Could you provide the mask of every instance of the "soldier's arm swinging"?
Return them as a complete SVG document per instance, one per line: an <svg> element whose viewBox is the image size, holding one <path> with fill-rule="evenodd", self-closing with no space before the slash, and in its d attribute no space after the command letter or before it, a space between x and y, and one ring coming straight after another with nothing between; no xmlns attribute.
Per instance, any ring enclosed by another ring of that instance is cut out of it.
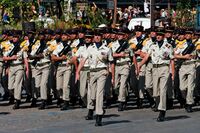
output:
<svg viewBox="0 0 200 133"><path fill-rule="evenodd" d="M79 80L80 72L84 65L87 59L83 58L85 59L81 59L79 64L76 70L76 82Z"/></svg>
<svg viewBox="0 0 200 133"><path fill-rule="evenodd" d="M4 56L3 59L5 61L9 61L16 60L17 59L17 55L14 55L10 57L8 56Z"/></svg>
<svg viewBox="0 0 200 133"><path fill-rule="evenodd" d="M58 57L55 55L51 55L51 60L56 62L59 61L66 60L68 58L64 55L60 57Z"/></svg>
<svg viewBox="0 0 200 133"><path fill-rule="evenodd" d="M139 73L138 65L137 60L135 54L133 57L133 61L135 68L135 72L137 76Z"/></svg>
<svg viewBox="0 0 200 133"><path fill-rule="evenodd" d="M29 69L28 58L25 58L24 61L25 66L26 70L26 76L29 77Z"/></svg>
<svg viewBox="0 0 200 133"><path fill-rule="evenodd" d="M140 69L148 60L150 56L147 52L144 57L140 63L138 65L138 70L140 70Z"/></svg>
<svg viewBox="0 0 200 133"><path fill-rule="evenodd" d="M171 68L172 73L171 71L172 74L172 79L174 82L175 69L175 63L173 58L170 62Z"/></svg>

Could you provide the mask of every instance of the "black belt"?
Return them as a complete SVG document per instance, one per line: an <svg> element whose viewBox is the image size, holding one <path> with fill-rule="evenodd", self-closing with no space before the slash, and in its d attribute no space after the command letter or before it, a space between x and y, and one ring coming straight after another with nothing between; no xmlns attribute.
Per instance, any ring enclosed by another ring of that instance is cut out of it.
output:
<svg viewBox="0 0 200 133"><path fill-rule="evenodd" d="M16 66L23 65L23 63L18 63L14 64L10 64L10 66Z"/></svg>
<svg viewBox="0 0 200 133"><path fill-rule="evenodd" d="M169 66L169 64L153 64L153 67L156 68L167 66Z"/></svg>
<svg viewBox="0 0 200 133"><path fill-rule="evenodd" d="M48 62L44 63L40 63L35 66L43 66L51 64L49 63L51 62Z"/></svg>
<svg viewBox="0 0 200 133"><path fill-rule="evenodd" d="M80 70L83 71L89 71L91 69L88 67L84 67Z"/></svg>
<svg viewBox="0 0 200 133"><path fill-rule="evenodd" d="M100 68L90 69L90 72L98 72L102 70L106 70L106 67L102 68Z"/></svg>
<svg viewBox="0 0 200 133"><path fill-rule="evenodd" d="M128 62L119 62L121 63L116 63L116 66L128 65L130 63Z"/></svg>
<svg viewBox="0 0 200 133"><path fill-rule="evenodd" d="M197 61L192 61L188 62L183 62L182 65L188 65L193 64Z"/></svg>

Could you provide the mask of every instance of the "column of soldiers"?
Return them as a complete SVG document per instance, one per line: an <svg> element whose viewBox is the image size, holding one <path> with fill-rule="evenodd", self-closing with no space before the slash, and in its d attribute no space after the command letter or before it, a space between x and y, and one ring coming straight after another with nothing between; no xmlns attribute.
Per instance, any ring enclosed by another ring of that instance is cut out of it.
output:
<svg viewBox="0 0 200 133"><path fill-rule="evenodd" d="M5 92L4 96L4 100L9 100L9 104L14 104L13 109L19 109L21 105L22 93L23 88L26 92L26 102L31 102L30 107L37 107L40 100L39 110L47 109L53 102L51 101L55 98L57 106L62 110L67 110L75 106L77 101L82 108L87 107L88 113L85 120L93 120L94 110L96 115L96 126L102 126L102 118L105 113L105 109L110 107L114 104L118 103L118 111L124 111L133 92L136 102L137 108L143 108L146 100L147 100L152 110L159 113L157 121L165 121L166 110L173 108L175 98L188 113L193 112L192 107L200 101L199 85L200 43L200 33L191 29L175 29L172 27L162 28L154 27L144 30L143 26L135 26L133 32L123 28L100 27L94 30L88 29L83 27L63 30L64 29L58 29L54 31L49 29L44 29L37 32L33 31L7 30L2 31L0 67L0 80Z"/></svg>

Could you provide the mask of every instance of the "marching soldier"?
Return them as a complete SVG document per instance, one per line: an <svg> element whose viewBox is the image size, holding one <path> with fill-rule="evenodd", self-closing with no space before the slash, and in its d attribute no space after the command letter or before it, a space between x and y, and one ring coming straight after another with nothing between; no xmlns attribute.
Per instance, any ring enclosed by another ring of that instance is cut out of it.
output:
<svg viewBox="0 0 200 133"><path fill-rule="evenodd" d="M108 65L109 62L113 62L112 52L109 48L104 45L106 44L102 44L102 39L101 35L98 30L95 32L94 39L94 43L90 46L88 48L87 52L85 52L79 66L77 74L79 74L80 71L83 67L85 62L88 60L90 67L90 78L91 96L92 102L90 103L89 104L94 107L96 114L96 122L95 126L102 126L102 117L105 112L104 113L103 106L103 102L104 88L108 71L107 69ZM112 81L114 84L114 65L112 65L112 72L113 76ZM77 75L77 80L79 77L79 75Z"/></svg>
<svg viewBox="0 0 200 133"><path fill-rule="evenodd" d="M158 122L163 121L165 120L166 106L166 98L167 84L169 77L170 65L171 63L172 73L172 80L174 76L174 61L173 48L170 44L165 41L164 40L164 29L158 29L156 43L150 46L150 48L148 52L138 66L139 70L143 64L144 65L148 60L150 56L152 61L153 67L153 84L154 96L155 96L159 97L160 101L158 106L158 110L160 111L159 115L157 119Z"/></svg>
<svg viewBox="0 0 200 133"><path fill-rule="evenodd" d="M92 120L93 118L93 114L94 106L91 106L89 103L93 102L91 100L91 89L89 83L89 66L90 68L89 64L88 59L84 64L84 65L80 72L77 69L76 74L76 80L79 75L80 75L79 82L80 80L79 84L80 94L81 98L85 105L87 105L88 110L89 108L88 115L86 116L86 120ZM93 36L93 32L89 30L88 30L85 35L85 42L83 46L80 46L80 47L77 52L76 55L78 57L79 63L84 56L84 53L86 53L88 49L88 48L92 43Z"/></svg>
<svg viewBox="0 0 200 133"><path fill-rule="evenodd" d="M29 74L28 76L30 77L25 78L24 85L25 83L26 94L27 92L26 102L30 102L31 98L32 98L32 94L33 88L30 87L32 87L31 84L32 75L30 63L33 61L29 59L28 58L29 66L29 71L30 69ZM28 46L28 49L27 54L29 55L31 51L32 47L36 40L35 38L35 34L34 31L26 31L24 35L24 39L22 43L24 45Z"/></svg>
<svg viewBox="0 0 200 133"><path fill-rule="evenodd" d="M71 66L71 56L72 56L70 44L68 44L68 36L66 32L65 32L61 35L63 36L57 36L56 41L57 41L57 45L55 50L53 52L51 58L55 63L57 68L56 69L56 84L57 94L58 102L61 98L64 102L64 104L62 105L60 110L68 110L69 108L70 93L69 82L70 84L71 71L72 67Z"/></svg>
<svg viewBox="0 0 200 133"><path fill-rule="evenodd" d="M21 33L21 31L15 31L12 41L13 42L9 44L4 47L3 48L3 60L8 64L9 68L8 83L8 87L10 90L14 95L15 101L16 99L13 109L18 109L20 108L21 96L22 86L24 71L24 63L25 65L26 75L28 78L29 70L27 57L28 57L26 50L29 48L20 44L20 40L19 40Z"/></svg>
<svg viewBox="0 0 200 133"><path fill-rule="evenodd" d="M8 75L7 71L8 69L7 67L3 61L3 60L2 58L2 62L0 62L0 67L1 65L0 72L1 72L0 74L1 78L0 76L1 81L0 79L1 84L4 89L4 91L3 100L7 100L9 97L10 94L10 99L9 103L11 104L14 103L14 96L9 93L8 86L7 87L8 82L7 82L8 77L7 73ZM10 44L12 40L11 35L9 30L3 30L2 33L2 39L0 43L1 50L0 52L2 52L1 55L3 57L3 48L8 47L6 46Z"/></svg>
<svg viewBox="0 0 200 133"><path fill-rule="evenodd" d="M136 56L137 62L140 62L142 60L141 51L143 47L143 42L145 39L145 35L143 34L144 28L145 27L141 26L137 25L139 26L135 26L135 36L129 40L129 44L132 45L133 48L135 52ZM138 73L137 66L136 69L136 75L134 76L139 75L138 79L138 83L136 91L137 101L137 106L138 108L142 108L143 98L144 100L144 95L145 79L145 65L143 66L142 67L140 71L138 75ZM135 75L131 74L132 79L134 79L133 76Z"/></svg>
<svg viewBox="0 0 200 133"><path fill-rule="evenodd" d="M30 59L34 61L31 62L32 78L31 82L33 89L34 87L33 94L32 106L37 106L35 105L40 91L40 95L42 102L39 108L38 109L42 110L46 108L47 108L47 86L49 74L49 70L50 60L48 52L48 47L46 44L45 37L45 33L42 29L38 34L38 38L36 42L33 44L30 55L29 56Z"/></svg>
<svg viewBox="0 0 200 133"><path fill-rule="evenodd" d="M130 46L126 40L124 40L125 34L122 29L119 29L117 33L118 40L110 44L109 46L112 50L114 59L115 59L115 84L114 88L115 94L118 94L118 100L119 102L118 111L122 111L125 109L125 105L128 92L127 87L128 87L127 83L129 75L130 69L130 63L136 60L134 54L133 55L133 50ZM119 89L118 93L115 93L118 91L115 89ZM133 65L136 65L136 62L134 62L135 64Z"/></svg>
<svg viewBox="0 0 200 133"><path fill-rule="evenodd" d="M179 70L180 88L186 111L189 113L193 111L192 109L192 105L194 104L193 92L194 92L196 76L195 58L196 56L195 50L195 46L193 42L192 41L192 37L193 31L189 29L188 31L187 29L185 35L180 36L179 38L181 39L185 39L184 43L180 44L177 45L175 51L175 58L178 59L177 64L180 68Z"/></svg>
<svg viewBox="0 0 200 133"><path fill-rule="evenodd" d="M148 58L150 59L146 62L145 77L145 92L148 100L149 100L151 108L156 110L154 110L155 112L157 109L155 106L155 102L153 96L153 72L152 74L153 70L153 66L151 58ZM156 27L152 27L148 30L150 30L150 34L148 38L144 40L143 44L144 46L141 51L143 52L140 54L147 53L150 49L151 45L153 45L156 41ZM158 104L157 102L157 107L158 107L159 102ZM159 101L158 98L157 101Z"/></svg>

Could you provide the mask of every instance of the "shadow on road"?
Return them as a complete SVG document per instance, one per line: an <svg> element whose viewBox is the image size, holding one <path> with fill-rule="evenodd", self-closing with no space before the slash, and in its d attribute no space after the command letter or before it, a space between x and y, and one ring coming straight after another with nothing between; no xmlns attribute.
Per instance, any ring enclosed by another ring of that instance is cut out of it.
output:
<svg viewBox="0 0 200 133"><path fill-rule="evenodd" d="M103 118L104 118L117 117L121 116L117 114L110 114L108 115L104 115Z"/></svg>
<svg viewBox="0 0 200 133"><path fill-rule="evenodd" d="M10 112L0 112L0 115L6 115L10 114Z"/></svg>
<svg viewBox="0 0 200 133"><path fill-rule="evenodd" d="M166 121L169 121L183 119L187 119L191 117L185 115L181 115L179 116L170 116L166 117Z"/></svg>
<svg viewBox="0 0 200 133"><path fill-rule="evenodd" d="M119 121L107 121L103 122L103 126L115 124L124 123L130 123L132 121L126 120L121 120Z"/></svg>

